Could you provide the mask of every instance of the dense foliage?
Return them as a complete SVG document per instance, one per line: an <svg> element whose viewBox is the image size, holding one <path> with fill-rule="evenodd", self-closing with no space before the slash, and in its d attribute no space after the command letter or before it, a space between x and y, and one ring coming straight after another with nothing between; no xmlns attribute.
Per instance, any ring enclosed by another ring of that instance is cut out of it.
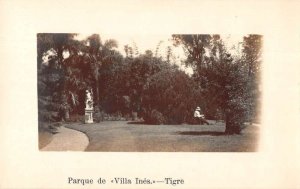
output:
<svg viewBox="0 0 300 189"><path fill-rule="evenodd" d="M143 108L144 117L146 121L152 123L156 123L156 119L160 113L164 117L157 123L163 123L176 124L186 122L190 122L192 118L193 112L201 100L197 86L196 82L192 80L189 76L182 71L178 70L177 66L174 66L167 69L163 69L163 70L153 75L149 79L149 81L145 87L142 106ZM155 113L153 118L153 110Z"/></svg>
<svg viewBox="0 0 300 189"><path fill-rule="evenodd" d="M182 44L184 47L188 56L186 60L186 65L192 65L194 69L193 77L200 84L201 90L200 94L203 96L206 110L208 115L212 117L217 117L218 111L226 122L226 133L231 134L235 133L240 134L242 124L246 121L251 121L257 115L256 108L258 101L257 101L259 94L259 78L258 80L260 61L260 55L262 39L260 35L250 35L244 38L242 55L238 54L233 56L229 52L220 36L218 35L173 35L175 45Z"/></svg>
<svg viewBox="0 0 300 189"><path fill-rule="evenodd" d="M249 35L244 37L242 52L232 55L219 35L173 35L174 46L183 46L186 54L185 65L193 68L193 75L188 75L174 63L172 48L168 46L165 57L158 56L160 42L154 53L149 50L141 54L136 46L124 45L125 56L116 50L117 41L110 39L103 42L99 35L95 34L88 37L84 40L76 40L76 34L37 34L38 91L39 121L52 121L69 120L74 115L84 115L85 89L92 89L95 103L95 114L99 117L106 115L116 115L127 118L133 115L144 119L147 124L176 124L193 122L193 112L196 106L201 106L206 117L212 119L226 119L226 132L231 134L240 132L241 125L246 121L251 121L255 118L259 96L259 87L261 35Z"/></svg>

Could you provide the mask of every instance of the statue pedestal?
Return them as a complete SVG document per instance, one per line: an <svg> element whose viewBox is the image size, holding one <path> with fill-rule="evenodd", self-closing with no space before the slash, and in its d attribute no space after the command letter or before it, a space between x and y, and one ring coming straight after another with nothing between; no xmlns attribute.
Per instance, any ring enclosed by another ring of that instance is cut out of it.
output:
<svg viewBox="0 0 300 189"><path fill-rule="evenodd" d="M85 112L85 123L93 123L93 109L87 109L86 107Z"/></svg>

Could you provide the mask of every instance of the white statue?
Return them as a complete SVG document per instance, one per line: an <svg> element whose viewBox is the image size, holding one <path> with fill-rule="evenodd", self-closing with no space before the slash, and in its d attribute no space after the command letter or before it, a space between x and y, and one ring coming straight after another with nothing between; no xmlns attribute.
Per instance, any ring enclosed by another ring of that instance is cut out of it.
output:
<svg viewBox="0 0 300 189"><path fill-rule="evenodd" d="M88 90L86 90L86 109L92 109L93 107L93 105L92 92Z"/></svg>
<svg viewBox="0 0 300 189"><path fill-rule="evenodd" d="M93 123L93 97L92 90L86 90L86 99L85 104L86 102L85 113L85 123Z"/></svg>

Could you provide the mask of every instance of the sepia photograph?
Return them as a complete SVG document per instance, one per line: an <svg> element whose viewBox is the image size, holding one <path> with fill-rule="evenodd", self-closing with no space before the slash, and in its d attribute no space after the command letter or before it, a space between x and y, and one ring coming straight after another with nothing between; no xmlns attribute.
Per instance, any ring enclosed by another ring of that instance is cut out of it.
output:
<svg viewBox="0 0 300 189"><path fill-rule="evenodd" d="M46 0L40 1L0 0L0 89L0 188L48 188L96 188L111 189L142 188L179 188L186 189L247 188L251 189L300 188L300 150L300 30L299 13L300 1L268 0L239 1L235 0L154 0L150 1L130 0L68 0L60 1Z"/></svg>
<svg viewBox="0 0 300 189"><path fill-rule="evenodd" d="M261 105L261 71L263 36L258 34L234 35L210 34L129 35L90 34L76 33L37 33L37 80L38 102L38 141L40 151L83 151L106 152L256 152L259 140Z"/></svg>

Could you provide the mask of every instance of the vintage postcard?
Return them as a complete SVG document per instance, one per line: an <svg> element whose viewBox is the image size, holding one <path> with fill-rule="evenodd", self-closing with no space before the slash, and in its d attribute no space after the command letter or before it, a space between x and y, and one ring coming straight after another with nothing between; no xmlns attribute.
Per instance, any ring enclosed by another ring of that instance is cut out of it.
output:
<svg viewBox="0 0 300 189"><path fill-rule="evenodd" d="M242 2L233 0L219 1L196 0L186 1L173 0L155 1L122 0L114 1L42 1L0 0L0 58L1 62L0 125L0 188L194 188L299 188L300 150L299 140L300 108L300 48L299 1L252 1Z"/></svg>

